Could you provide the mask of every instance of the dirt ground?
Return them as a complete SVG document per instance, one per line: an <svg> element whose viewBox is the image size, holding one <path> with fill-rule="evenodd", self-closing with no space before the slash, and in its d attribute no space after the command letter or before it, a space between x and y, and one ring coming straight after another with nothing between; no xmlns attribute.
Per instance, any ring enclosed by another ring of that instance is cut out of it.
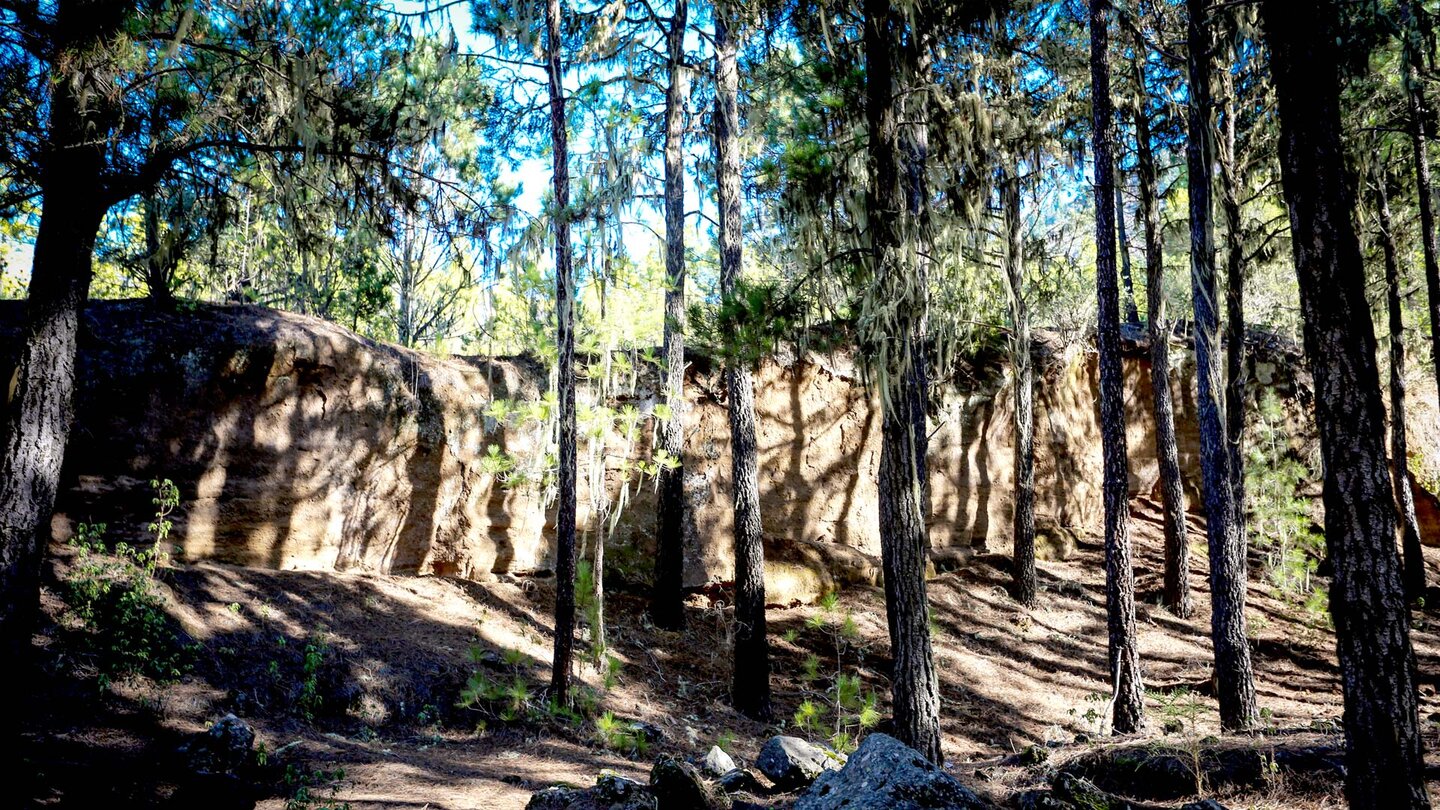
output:
<svg viewBox="0 0 1440 810"><path fill-rule="evenodd" d="M525 708L539 707L548 668L551 590L545 581L511 579L484 584L447 578L266 571L207 564L169 568L163 575L170 612L196 646L193 670L168 686L134 678L101 691L84 658L72 653L55 584L70 563L69 550L56 550L43 603L50 623L36 639L41 665L11 697L22 740L6 792L26 807L216 807L215 795L264 808L336 807L495 810L523 807L531 792L551 784L589 785L602 767L644 779L656 753L700 754L716 742L750 762L765 739L791 720L803 700L823 702L838 672L858 674L885 714L888 691L883 593L874 587L847 590L832 604L769 611L777 721L770 727L739 717L727 704L729 641L723 591L693 596L684 633L656 631L644 618L642 597L622 592L608 597L610 654L620 662L608 688L598 667L585 664L580 676L597 697L596 711L649 725L656 740L642 753L604 745L593 722L514 718L454 705L468 678L478 670L494 683L518 684ZM1040 562L1040 608L1024 611L1007 595L1008 556L983 554L930 582L947 768L1000 803L1040 780L1037 770L1010 756L1037 744L1052 746L1051 762L1092 753L1105 742L1106 654L1102 548L1091 538L1066 562ZM1209 609L1203 534L1192 532L1195 617L1182 621L1159 608L1160 534L1158 507L1142 501L1134 509L1141 648L1151 721L1142 740L1188 743L1217 733L1210 679ZM1331 632L1258 580L1250 585L1249 618L1260 701L1271 739L1337 745L1341 706ZM215 788L202 803L180 773L175 752L181 741L231 711L253 724L268 761L241 783ZM1440 746L1440 616L1433 607L1413 614L1426 746ZM1279 785L1223 797L1232 808L1343 807L1334 783L1296 788ZM1428 550L1430 582L1440 582L1440 550ZM309 680L313 692L296 696L296 684Z"/></svg>

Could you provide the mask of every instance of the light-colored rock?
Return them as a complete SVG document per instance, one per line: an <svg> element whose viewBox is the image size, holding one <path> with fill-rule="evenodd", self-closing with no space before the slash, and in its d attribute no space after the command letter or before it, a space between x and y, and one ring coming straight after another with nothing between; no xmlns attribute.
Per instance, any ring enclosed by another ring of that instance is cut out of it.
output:
<svg viewBox="0 0 1440 810"><path fill-rule="evenodd" d="M717 778L737 769L737 764L731 756L718 746L712 746L704 757L701 766L704 772Z"/></svg>
<svg viewBox="0 0 1440 810"><path fill-rule="evenodd" d="M764 744L756 760L756 767L781 790L792 790L809 784L825 771L839 769L845 762L845 756L796 737L782 735L771 738Z"/></svg>

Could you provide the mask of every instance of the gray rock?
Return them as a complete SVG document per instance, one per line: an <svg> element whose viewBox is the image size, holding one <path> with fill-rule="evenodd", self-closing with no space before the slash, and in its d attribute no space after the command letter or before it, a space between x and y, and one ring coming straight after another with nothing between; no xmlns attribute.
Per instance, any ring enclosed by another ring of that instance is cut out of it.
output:
<svg viewBox="0 0 1440 810"><path fill-rule="evenodd" d="M654 796L658 810L729 810L730 802L723 793L705 781L695 766L682 760L666 756L657 759L650 776L650 789Z"/></svg>
<svg viewBox="0 0 1440 810"><path fill-rule="evenodd" d="M526 806L526 810L656 810L656 800L648 788L637 781L603 770L595 787L586 789L559 786L551 787L533 794Z"/></svg>
<svg viewBox="0 0 1440 810"><path fill-rule="evenodd" d="M771 738L762 748L756 761L756 766L781 790L790 790L805 787L826 771L838 770L845 762L844 756L796 737L782 735Z"/></svg>
<svg viewBox="0 0 1440 810"><path fill-rule="evenodd" d="M250 726L233 714L227 714L204 732L195 735L179 749L189 771L195 774L206 775L229 774L251 762L255 735Z"/></svg>
<svg viewBox="0 0 1440 810"><path fill-rule="evenodd" d="M712 746L706 754L701 764L702 771L712 776L719 777L737 769L737 764L731 756L718 746Z"/></svg>
<svg viewBox="0 0 1440 810"><path fill-rule="evenodd" d="M1188 803L1182 806L1181 810L1227 810L1227 808L1214 800L1207 799Z"/></svg>
<svg viewBox="0 0 1440 810"><path fill-rule="evenodd" d="M595 806L590 803L589 792L585 790L561 787L550 787L532 794L526 805L526 810L578 810Z"/></svg>
<svg viewBox="0 0 1440 810"><path fill-rule="evenodd" d="M757 795L764 794L766 790L754 773L748 770L736 768L721 776L717 781L717 785L728 793L736 793L743 792Z"/></svg>
<svg viewBox="0 0 1440 810"><path fill-rule="evenodd" d="M654 810L656 806L656 799L647 786L637 781L604 769L597 779L596 786L591 791L597 800L611 810Z"/></svg>
<svg viewBox="0 0 1440 810"><path fill-rule="evenodd" d="M969 810L994 810L994 805L983 800L914 750L885 734L873 733L866 737L858 749L840 770L823 773L798 799L792 810Z"/></svg>

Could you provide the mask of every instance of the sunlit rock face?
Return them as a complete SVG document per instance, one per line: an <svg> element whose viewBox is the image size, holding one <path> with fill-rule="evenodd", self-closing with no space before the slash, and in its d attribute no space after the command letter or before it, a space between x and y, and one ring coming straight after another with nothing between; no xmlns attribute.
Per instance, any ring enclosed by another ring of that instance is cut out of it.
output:
<svg viewBox="0 0 1440 810"><path fill-rule="evenodd" d="M143 539L152 512L150 479L171 478L182 493L171 538L181 557L283 569L352 569L476 578L548 569L554 516L550 481L537 473L528 483L504 485L495 454L538 468L551 437L540 408L527 412L517 404L541 400L546 371L527 359L439 357L370 341L323 320L248 306L207 306L167 315L138 302L100 302L87 309L82 330L77 417L54 531L67 538L76 522L106 522L114 539ZM774 602L808 601L840 584L878 581L879 544L875 476L880 450L879 402L864 387L852 356L843 353L784 354L755 373L761 500L767 538L769 595ZM928 488L931 540L939 570L975 550L1009 551L1013 494L1011 380L1002 355L980 355L938 388L932 401ZM1037 350L1036 446L1037 515L1049 555L1061 556L1101 520L1101 463L1094 354L1049 340ZM621 577L646 578L654 544L653 480L621 465L649 459L652 429L644 418L656 401L653 371L617 376L602 394L581 393L582 415L598 396L617 411L628 406L643 417L627 436L620 419L606 431L604 453L582 433L579 505L583 544L593 544L610 503L609 569ZM697 356L688 370L685 459L687 584L728 581L732 573L729 426L720 371ZM1125 364L1132 495L1159 501L1149 375L1143 345L1129 344ZM1305 458L1315 450L1307 383L1297 356L1271 348L1256 353L1249 395L1271 388L1281 397L1293 449ZM1198 438L1194 415L1194 365L1187 352L1176 350L1174 387L1179 453L1192 510L1198 509ZM1440 459L1433 393L1413 386L1411 405L1411 450ZM19 333L21 305L0 304L0 344L8 361ZM1419 507L1429 543L1440 543L1440 507L1422 488ZM604 472L604 499L586 485Z"/></svg>

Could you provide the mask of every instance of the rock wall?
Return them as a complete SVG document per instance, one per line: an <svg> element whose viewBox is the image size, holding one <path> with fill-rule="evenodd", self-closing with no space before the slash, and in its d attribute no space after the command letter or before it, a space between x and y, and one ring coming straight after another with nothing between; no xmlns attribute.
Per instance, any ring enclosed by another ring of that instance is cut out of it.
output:
<svg viewBox="0 0 1440 810"><path fill-rule="evenodd" d="M540 421L486 416L492 400L535 400L544 388L544 370L515 359L439 358L365 340L327 321L249 306L200 308L181 314L162 314L138 302L101 302L86 310L82 332L76 424L54 531L63 538L77 521L108 522L112 538L142 537L151 511L150 478L171 478L181 489L173 536L183 557L266 567L434 573L474 578L548 568L553 514L545 509L544 483L503 487L486 454L491 444L512 455L536 457L545 439ZM872 579L879 547L875 476L881 440L877 404L861 384L850 357L813 354L769 362L756 374L761 496L774 594L805 599L843 578ZM967 381L944 386L932 417L929 488L931 541L939 558L977 546L1009 550L1012 497L1011 393L1003 364L996 359ZM1094 354L1044 352L1037 401L1037 516L1043 530L1095 530L1101 518L1101 463ZM697 358L690 371L686 414L687 583L694 585L729 579L732 572L729 433L720 374ZM1132 343L1125 361L1132 494L1158 498L1148 365ZM1294 358L1264 353L1252 365L1252 395L1269 386L1286 398L1297 451L1313 453L1306 384ZM611 556L643 566L653 546L653 486L631 479L629 501L616 519ZM1198 502L1198 440L1193 403L1193 361L1178 350L1175 395L1179 451L1193 509ZM606 456L608 494L619 495L621 455L647 459L649 428L642 421L635 447ZM656 400L653 380L643 374L610 401L648 412ZM0 346L13 357L21 307L0 304ZM1440 431L1411 429L1414 447L1434 458ZM1417 396L1420 419L1435 425L1432 397ZM593 528L589 493L582 486L580 523ZM1424 510L1437 504L1421 489Z"/></svg>

